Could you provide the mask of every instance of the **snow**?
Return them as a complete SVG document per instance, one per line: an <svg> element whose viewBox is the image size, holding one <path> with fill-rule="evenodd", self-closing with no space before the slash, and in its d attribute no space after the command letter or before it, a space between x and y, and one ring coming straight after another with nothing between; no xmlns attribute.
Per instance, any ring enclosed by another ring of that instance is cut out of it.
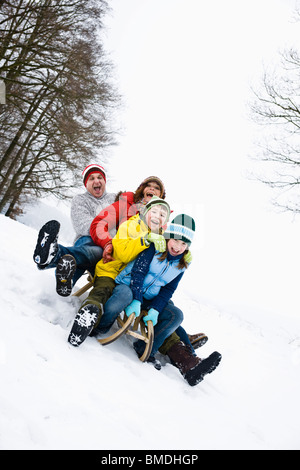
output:
<svg viewBox="0 0 300 470"><path fill-rule="evenodd" d="M38 271L31 258L41 223L55 216L66 224L60 241L69 243L72 236L66 214L57 209L45 205L34 209L18 222L0 215L1 309L0 363L1 384L0 391L0 450L90 449L94 450L183 449L205 450L216 449L260 449L271 450L300 448L300 413L298 404L300 391L300 332L298 319L252 311L251 316L239 316L200 298L196 289L179 286L174 302L184 310L184 325L190 333L204 331L210 339L197 353L204 358L216 349L224 357L219 367L198 386L190 387L172 365L165 361L161 372L139 361L132 347L132 340L128 335L107 346L100 345L95 338L89 338L78 348L72 347L66 340L79 303L75 297L61 298L56 294L54 270Z"/></svg>

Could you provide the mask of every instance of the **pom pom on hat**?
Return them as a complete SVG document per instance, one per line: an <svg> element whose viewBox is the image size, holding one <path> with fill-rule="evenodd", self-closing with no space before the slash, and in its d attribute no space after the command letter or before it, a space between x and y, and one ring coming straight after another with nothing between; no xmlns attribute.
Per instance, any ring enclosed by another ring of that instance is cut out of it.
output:
<svg viewBox="0 0 300 470"><path fill-rule="evenodd" d="M103 177L106 183L106 176L105 171L103 167L97 164L91 164L87 166L82 173L83 181L84 185L86 186L87 181L90 175L94 173L100 173Z"/></svg>
<svg viewBox="0 0 300 470"><path fill-rule="evenodd" d="M193 218L185 214L180 214L173 219L168 226L163 236L167 239L171 238L181 240L190 245L194 237L195 229L195 222Z"/></svg>

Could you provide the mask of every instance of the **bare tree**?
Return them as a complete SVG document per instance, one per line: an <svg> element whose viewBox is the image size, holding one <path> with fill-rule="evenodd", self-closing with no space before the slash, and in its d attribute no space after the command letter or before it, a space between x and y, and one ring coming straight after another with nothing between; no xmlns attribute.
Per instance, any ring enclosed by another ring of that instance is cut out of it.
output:
<svg viewBox="0 0 300 470"><path fill-rule="evenodd" d="M290 49L281 53L281 62L274 70L265 72L262 81L262 89L254 92L255 98L250 106L253 120L263 126L264 137L260 139L258 146L258 158L262 161L266 162L268 166L265 170L265 176L258 178L264 183L277 190L277 196L274 201L277 206L295 213L300 213L300 55L296 50Z"/></svg>
<svg viewBox="0 0 300 470"><path fill-rule="evenodd" d="M104 151L107 146L114 144L114 134L110 120L110 114L119 99L110 82L111 66L106 58L100 39L99 32L102 26L102 19L108 8L104 0L25 0L3 0L0 4L0 77L6 84L6 105L0 105L0 210L7 215L12 214L17 204L28 195L39 197L49 192L60 198L66 197L69 186L76 186L79 173L84 165ZM65 183L65 174L71 175L73 183Z"/></svg>

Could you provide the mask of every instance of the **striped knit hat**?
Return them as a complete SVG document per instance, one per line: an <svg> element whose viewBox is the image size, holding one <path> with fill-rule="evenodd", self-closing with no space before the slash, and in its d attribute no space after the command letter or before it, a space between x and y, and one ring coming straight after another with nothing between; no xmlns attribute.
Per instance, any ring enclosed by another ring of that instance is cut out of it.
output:
<svg viewBox="0 0 300 470"><path fill-rule="evenodd" d="M92 173L100 173L103 177L106 183L106 176L105 171L103 167L97 164L89 164L84 170L82 174L83 180L84 185L86 186L87 181L89 177Z"/></svg>
<svg viewBox="0 0 300 470"><path fill-rule="evenodd" d="M156 196L152 196L152 197L145 206L143 212L142 211L142 216L145 217L148 211L155 205L160 205L164 207L167 211L168 215L167 216L167 220L169 219L170 213L170 207L168 203L163 199Z"/></svg>
<svg viewBox="0 0 300 470"><path fill-rule="evenodd" d="M195 231L195 222L193 218L185 214L180 214L173 219L168 226L163 236L167 239L172 239L170 238L181 240L190 245L193 239Z"/></svg>

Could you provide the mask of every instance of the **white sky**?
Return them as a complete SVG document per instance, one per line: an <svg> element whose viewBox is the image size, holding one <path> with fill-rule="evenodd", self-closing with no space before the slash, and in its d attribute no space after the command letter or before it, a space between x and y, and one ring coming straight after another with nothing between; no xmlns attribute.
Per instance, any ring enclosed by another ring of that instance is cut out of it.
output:
<svg viewBox="0 0 300 470"><path fill-rule="evenodd" d="M192 247L194 259L191 269L185 279L185 285L196 283L197 294L212 301L238 309L240 305L288 313L297 313L298 306L300 256L299 249L300 220L293 221L289 214L276 214L270 203L271 191L257 182L250 181L244 177L253 165L248 156L253 149L253 126L247 118L247 101L251 98L250 85L262 75L263 65L278 61L277 51L300 40L300 24L292 23L292 14L297 2L290 0L252 0L248 2L237 0L218 0L205 2L198 0L110 0L112 14L106 20L105 43L115 66L115 75L118 88L123 97L124 107L118 116L123 129L119 146L112 149L108 170L111 183L107 189L135 190L141 180L150 175L157 175L165 182L167 199L176 213L182 211L194 216L197 224L197 237Z"/></svg>

